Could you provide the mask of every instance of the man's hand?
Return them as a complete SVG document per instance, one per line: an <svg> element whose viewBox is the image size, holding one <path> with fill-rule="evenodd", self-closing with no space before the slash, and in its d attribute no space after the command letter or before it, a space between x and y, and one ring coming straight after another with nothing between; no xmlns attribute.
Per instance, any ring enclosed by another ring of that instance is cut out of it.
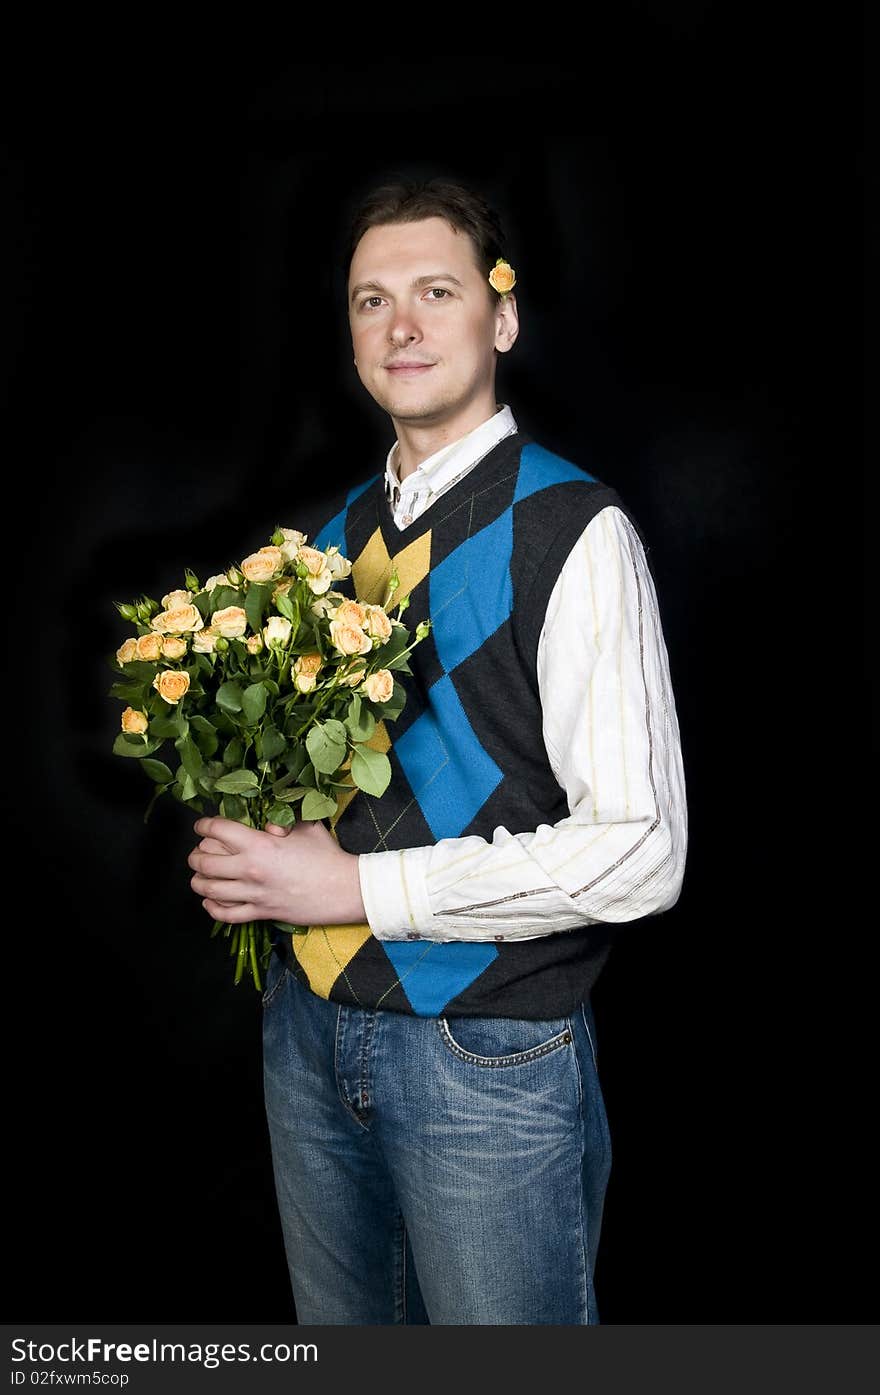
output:
<svg viewBox="0 0 880 1395"><path fill-rule="evenodd" d="M269 824L263 832L218 816L201 818L193 826L202 839L187 858L195 874L191 879L192 890L201 897L204 909L217 921L237 923L261 920L276 920L299 925L365 923L367 919L360 891L357 856L344 851L321 821L301 822L286 828Z"/></svg>

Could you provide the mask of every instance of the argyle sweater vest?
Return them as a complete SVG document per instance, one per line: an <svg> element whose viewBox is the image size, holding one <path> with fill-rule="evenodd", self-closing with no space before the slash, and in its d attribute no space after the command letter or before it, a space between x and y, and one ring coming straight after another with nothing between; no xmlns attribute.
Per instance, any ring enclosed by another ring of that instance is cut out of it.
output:
<svg viewBox="0 0 880 1395"><path fill-rule="evenodd" d="M490 842L498 825L516 834L555 824L569 814L566 796L553 775L543 743L536 654L548 601L566 558L592 517L611 503L630 515L613 489L518 431L495 445L468 474L402 532L393 522L381 472L348 493L340 508L309 541L319 549L335 543L352 562L353 595L364 602L383 603L394 567L411 602L403 617L413 636L418 622L429 617L433 628L408 656L413 675L399 675L408 696L398 719L379 724L371 743L389 755L391 784L378 799L360 790L344 795L331 826L341 847L355 854L408 848L475 834ZM366 925L318 926L276 942L295 976L322 997L341 1004L427 1016L495 1016L540 1019L565 1017L586 999L610 951L612 926L599 923L524 940L439 941L415 937L393 942L376 938Z"/></svg>

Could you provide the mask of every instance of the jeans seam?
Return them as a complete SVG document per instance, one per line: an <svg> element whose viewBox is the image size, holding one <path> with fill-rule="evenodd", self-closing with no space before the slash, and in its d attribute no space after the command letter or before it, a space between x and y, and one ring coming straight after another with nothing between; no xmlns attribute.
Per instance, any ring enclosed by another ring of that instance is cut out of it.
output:
<svg viewBox="0 0 880 1395"><path fill-rule="evenodd" d="M278 980L268 995L264 995L262 999L262 1006L267 1007L273 1000L284 982L289 971L287 965L283 964Z"/></svg>
<svg viewBox="0 0 880 1395"><path fill-rule="evenodd" d="M597 1051L586 1015L586 1010L585 1005L582 1001L581 1006L581 1014L591 1049L595 1069L598 1074L598 1066Z"/></svg>
<svg viewBox="0 0 880 1395"><path fill-rule="evenodd" d="M576 1049L574 1055L578 1081L578 1112L580 1124L581 1150L580 1173L580 1184L578 1190L578 1210L580 1237L579 1253L581 1260L581 1271L580 1276L581 1284L582 1314L588 1326L590 1318L588 1272L589 1274L587 1223L584 1200L583 1172L586 1152L586 1127L585 1102L583 1076L580 1062Z"/></svg>

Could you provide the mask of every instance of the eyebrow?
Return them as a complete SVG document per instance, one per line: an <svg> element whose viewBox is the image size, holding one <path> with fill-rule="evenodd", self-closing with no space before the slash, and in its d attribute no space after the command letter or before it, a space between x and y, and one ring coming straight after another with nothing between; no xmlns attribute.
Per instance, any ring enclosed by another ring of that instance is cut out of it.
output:
<svg viewBox="0 0 880 1395"><path fill-rule="evenodd" d="M411 281L411 289L417 289L438 281L448 281L464 289L462 282L452 273L440 272L420 276ZM387 289L378 282L373 280L359 283L353 287L350 298L352 302L359 293L367 290L380 292L384 293Z"/></svg>

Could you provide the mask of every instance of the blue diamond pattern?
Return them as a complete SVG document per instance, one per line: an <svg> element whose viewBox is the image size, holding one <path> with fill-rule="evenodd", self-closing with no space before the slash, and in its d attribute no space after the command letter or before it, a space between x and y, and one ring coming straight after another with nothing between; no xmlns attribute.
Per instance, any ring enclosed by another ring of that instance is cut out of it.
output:
<svg viewBox="0 0 880 1395"><path fill-rule="evenodd" d="M533 442L523 447L520 458L520 466L513 500L514 504L543 488L570 480L592 481L594 476Z"/></svg>
<svg viewBox="0 0 880 1395"><path fill-rule="evenodd" d="M434 942L382 941L382 948L394 966L408 999L417 1015L432 1016L440 1015L444 1007L475 980L498 956L497 948L487 942Z"/></svg>
<svg viewBox="0 0 880 1395"><path fill-rule="evenodd" d="M508 508L495 521L461 544L429 573L430 613L434 623L433 635L440 661L448 673L478 649L510 615L513 603L513 590L509 567L513 544L513 508Z"/></svg>
<svg viewBox="0 0 880 1395"><path fill-rule="evenodd" d="M374 475L365 482L352 488L347 495L345 506L322 528L310 545L321 551L328 545L338 545L343 555L348 556L348 549L345 534L345 527L348 510L353 502L374 483L379 475Z"/></svg>
<svg viewBox="0 0 880 1395"><path fill-rule="evenodd" d="M428 693L429 706L394 744L394 749L424 817L436 839L458 836L502 779L502 771L483 749L467 717L451 678L445 676L432 685Z"/></svg>

